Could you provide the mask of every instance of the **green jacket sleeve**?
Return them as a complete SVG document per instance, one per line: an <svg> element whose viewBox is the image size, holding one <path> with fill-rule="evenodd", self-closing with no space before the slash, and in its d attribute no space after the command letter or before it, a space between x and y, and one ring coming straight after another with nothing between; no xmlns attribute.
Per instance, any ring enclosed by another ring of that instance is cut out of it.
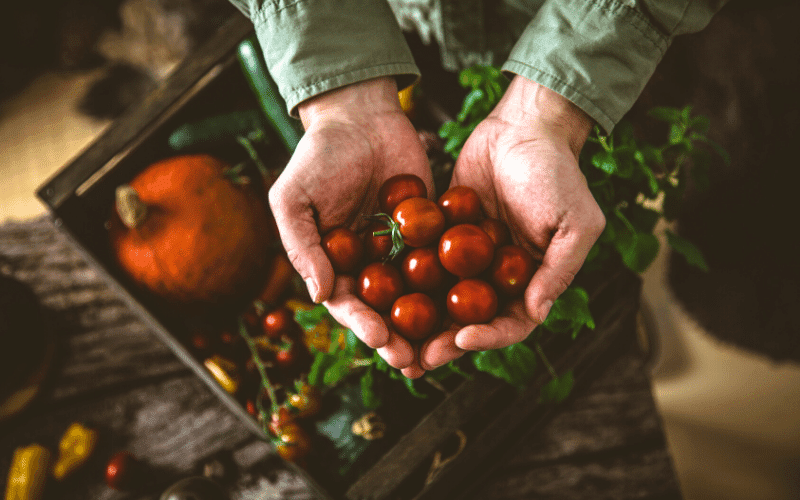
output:
<svg viewBox="0 0 800 500"><path fill-rule="evenodd" d="M251 20L264 53L266 64L291 114L297 116L296 107L299 103L320 93L360 81L383 76L395 76L399 90L412 84L420 74L406 41L386 0L229 0Z"/></svg>
<svg viewBox="0 0 800 500"><path fill-rule="evenodd" d="M589 114L608 133L635 102L675 36L698 31L704 28L727 0L547 0L532 20L514 47L502 70L520 75L545 86L563 95Z"/></svg>

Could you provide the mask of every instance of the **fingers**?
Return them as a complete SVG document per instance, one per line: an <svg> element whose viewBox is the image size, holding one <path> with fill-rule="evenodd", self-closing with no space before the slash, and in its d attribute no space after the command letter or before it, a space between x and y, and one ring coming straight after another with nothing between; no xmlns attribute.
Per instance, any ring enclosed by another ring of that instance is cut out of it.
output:
<svg viewBox="0 0 800 500"><path fill-rule="evenodd" d="M278 180L269 193L269 202L286 252L293 266L305 281L310 296L314 302L320 303L329 298L333 292L334 272L330 262L320 245L321 239L314 217L311 201L301 193L289 182L282 182Z"/></svg>
<svg viewBox="0 0 800 500"><path fill-rule="evenodd" d="M404 369L412 365L415 360L415 354L414 350L406 340L394 332L390 331L388 342L384 346L377 349L378 354L391 366L398 369Z"/></svg>
<svg viewBox="0 0 800 500"><path fill-rule="evenodd" d="M498 316L488 324L476 325L468 325L457 332L454 341L457 348L464 350L486 350L502 348L524 340L538 324L529 318L522 301L517 300L506 309L503 314Z"/></svg>
<svg viewBox="0 0 800 500"><path fill-rule="evenodd" d="M525 292L525 303L528 314L537 324L543 323L547 316L553 303L567 288L571 283L583 264L590 250L602 231L605 223L601 212L599 218L593 223L584 225L578 229L572 230L557 230L547 248L541 265L535 273Z"/></svg>
<svg viewBox="0 0 800 500"><path fill-rule="evenodd" d="M426 370L432 370L461 357L466 351L458 347L455 342L456 335L460 329L452 328L426 342L420 350L420 366Z"/></svg>
<svg viewBox="0 0 800 500"><path fill-rule="evenodd" d="M419 349L414 347L414 362L409 366L401 370L401 373L405 376L410 379L416 379L422 377L426 371L420 366L419 361Z"/></svg>
<svg viewBox="0 0 800 500"><path fill-rule="evenodd" d="M334 318L341 324L351 329L357 337L370 347L375 349L385 347L390 341L390 333L383 319L379 314L362 302L353 294L354 286L354 278L347 276L341 276L336 278L334 291L331 298L323 303ZM398 361L401 365L405 358L398 354Z"/></svg>

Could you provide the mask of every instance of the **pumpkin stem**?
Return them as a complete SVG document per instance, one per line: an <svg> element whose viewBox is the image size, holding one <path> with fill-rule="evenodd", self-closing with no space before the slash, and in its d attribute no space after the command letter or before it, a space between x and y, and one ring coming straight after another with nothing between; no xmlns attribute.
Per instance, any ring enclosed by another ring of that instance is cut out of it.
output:
<svg viewBox="0 0 800 500"><path fill-rule="evenodd" d="M136 191L130 185L122 185L117 188L115 193L116 199L116 209L119 216L124 225L130 229L134 229L140 227L146 219L148 214L148 208L142 201Z"/></svg>

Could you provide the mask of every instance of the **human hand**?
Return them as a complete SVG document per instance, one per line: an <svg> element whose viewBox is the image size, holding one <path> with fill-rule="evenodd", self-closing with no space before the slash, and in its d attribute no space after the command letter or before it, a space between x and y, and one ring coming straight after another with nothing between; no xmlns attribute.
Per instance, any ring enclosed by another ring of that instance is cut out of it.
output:
<svg viewBox="0 0 800 500"><path fill-rule="evenodd" d="M411 375L422 373L416 354L408 342L390 330L382 317L355 296L355 278L347 275L335 276L332 266L320 244L322 235L336 227L343 226L356 230L364 228L367 222L362 216L378 213L378 190L385 180L400 173L413 173L425 182L429 193L434 193L431 171L417 133L401 109L394 78L379 78L354 84L322 94L300 104L298 111L306 131L290 161L269 192L269 200L286 252L294 267L305 281L310 295L315 302L324 304L335 319L350 329L369 346L376 349L389 364Z"/></svg>
<svg viewBox="0 0 800 500"><path fill-rule="evenodd" d="M492 113L475 129L459 154L451 184L471 187L478 193L486 215L506 222L515 242L530 251L541 262L522 298L513 302L487 325L469 325L459 329L451 329L423 344L420 355L422 369L432 369L455 359L468 351L502 348L523 340L538 325L544 321L553 302L570 284L605 225L605 219L578 167L578 156L592 126L592 121L584 112L560 95L520 76L516 76Z"/></svg>

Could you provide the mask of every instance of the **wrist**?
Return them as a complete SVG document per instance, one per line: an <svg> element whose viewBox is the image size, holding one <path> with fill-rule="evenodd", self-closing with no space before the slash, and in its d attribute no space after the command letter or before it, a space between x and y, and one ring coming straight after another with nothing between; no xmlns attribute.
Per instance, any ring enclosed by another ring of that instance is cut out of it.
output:
<svg viewBox="0 0 800 500"><path fill-rule="evenodd" d="M577 157L594 125L593 119L575 104L553 90L516 74L503 97L492 113L498 118L515 125L544 127L566 140L570 148Z"/></svg>
<svg viewBox="0 0 800 500"><path fill-rule="evenodd" d="M331 119L348 119L348 117L356 117L360 119L367 116L402 111L399 101L397 87L395 79L391 77L381 77L359 82L325 92L298 104L298 113L306 130L315 123Z"/></svg>

